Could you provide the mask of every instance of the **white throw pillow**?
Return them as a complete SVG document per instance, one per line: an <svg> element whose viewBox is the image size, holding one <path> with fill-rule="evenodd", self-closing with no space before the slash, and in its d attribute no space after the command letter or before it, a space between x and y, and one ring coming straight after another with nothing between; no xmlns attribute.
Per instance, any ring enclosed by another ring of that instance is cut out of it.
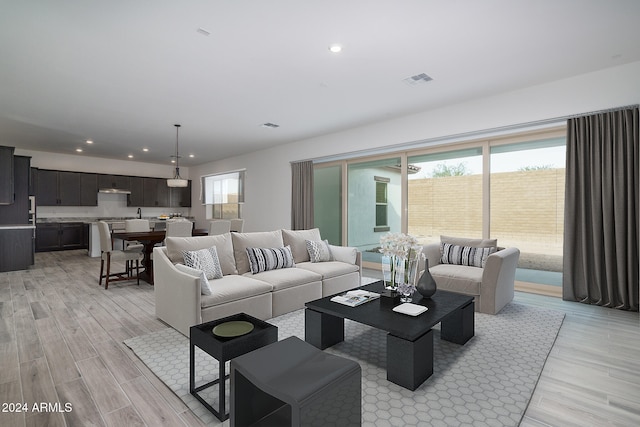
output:
<svg viewBox="0 0 640 427"><path fill-rule="evenodd" d="M183 264L175 264L176 269L193 277L200 278L201 294L204 295L212 295L212 289L208 280L205 274L202 270L198 270L187 266Z"/></svg>
<svg viewBox="0 0 640 427"><path fill-rule="evenodd" d="M318 241L306 240L306 245L310 260L312 263L325 262L333 260L331 252L329 248L328 240Z"/></svg>
<svg viewBox="0 0 640 427"><path fill-rule="evenodd" d="M223 277L221 266L218 257L216 247L214 246L209 248L192 251L183 250L184 262L186 265L197 270L202 270L208 279L218 279Z"/></svg>
<svg viewBox="0 0 640 427"><path fill-rule="evenodd" d="M350 264L355 264L357 257L357 249L353 247L344 247L340 246L328 245L334 260L344 262Z"/></svg>

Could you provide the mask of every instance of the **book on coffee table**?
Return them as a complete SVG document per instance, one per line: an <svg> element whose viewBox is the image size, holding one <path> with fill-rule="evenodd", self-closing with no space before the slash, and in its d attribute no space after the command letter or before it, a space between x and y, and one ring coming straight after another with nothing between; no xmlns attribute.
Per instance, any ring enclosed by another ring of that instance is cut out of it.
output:
<svg viewBox="0 0 640 427"><path fill-rule="evenodd" d="M352 307L354 307L373 300L379 298L381 294L360 289L357 289L346 292L344 295L338 295L331 298L331 301Z"/></svg>

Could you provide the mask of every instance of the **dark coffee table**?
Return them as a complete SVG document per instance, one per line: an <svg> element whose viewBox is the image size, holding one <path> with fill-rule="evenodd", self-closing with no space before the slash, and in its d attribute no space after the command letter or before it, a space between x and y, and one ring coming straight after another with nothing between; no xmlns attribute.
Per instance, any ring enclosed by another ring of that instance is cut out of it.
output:
<svg viewBox="0 0 640 427"><path fill-rule="evenodd" d="M240 313L235 315L190 327L190 393L221 421L228 419L230 415L226 412L225 403L225 380L230 376L225 374L225 363L231 359L277 341L278 337L278 328L275 326L244 313ZM219 361L219 377L211 382L195 387L195 350L196 346ZM248 321L254 325L254 330L244 335L226 339L215 336L212 331L215 326L230 321ZM219 402L218 409L215 409L200 396L198 392L219 383Z"/></svg>
<svg viewBox="0 0 640 427"><path fill-rule="evenodd" d="M427 311L415 317L392 311L393 306L382 304L380 299L369 302L356 307L351 307L330 301L331 296L306 303L305 318L305 340L320 349L324 349L344 340L344 319L348 319L380 329L388 332L387 339L387 380L414 391L433 373L433 338L432 327L441 323L441 339L463 345L474 336L474 306L473 297L439 290L429 299L422 298L419 294L414 294L413 303L428 307ZM383 282L379 281L362 287L362 289L380 293L384 290Z"/></svg>

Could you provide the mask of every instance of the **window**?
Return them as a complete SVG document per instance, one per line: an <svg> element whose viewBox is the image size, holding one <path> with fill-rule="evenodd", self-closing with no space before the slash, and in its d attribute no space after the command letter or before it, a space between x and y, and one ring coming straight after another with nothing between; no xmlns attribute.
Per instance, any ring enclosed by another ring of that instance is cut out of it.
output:
<svg viewBox="0 0 640 427"><path fill-rule="evenodd" d="M202 199L205 206L206 216L207 219L226 219L241 218L241 207L244 200L244 181L245 171L235 171L226 173L206 176L202 177L202 183L203 195Z"/></svg>
<svg viewBox="0 0 640 427"><path fill-rule="evenodd" d="M375 176L374 178L376 186L376 197L375 206L376 210L375 225L375 231L389 231L388 222L388 217L387 212L388 208L387 199L387 185L390 180L387 178Z"/></svg>

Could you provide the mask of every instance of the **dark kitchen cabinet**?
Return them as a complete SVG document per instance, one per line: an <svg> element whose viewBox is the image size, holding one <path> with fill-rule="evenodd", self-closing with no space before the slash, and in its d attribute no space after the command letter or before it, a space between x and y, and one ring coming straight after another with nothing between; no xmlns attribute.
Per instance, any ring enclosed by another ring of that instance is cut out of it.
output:
<svg viewBox="0 0 640 427"><path fill-rule="evenodd" d="M20 156L14 156L13 174L14 188L14 200L12 204L4 205L0 205L0 224L27 224L29 221L29 194L30 168L30 157Z"/></svg>
<svg viewBox="0 0 640 427"><path fill-rule="evenodd" d="M191 207L191 180L188 180L188 187L176 187L170 188L170 207Z"/></svg>
<svg viewBox="0 0 640 427"><path fill-rule="evenodd" d="M169 188L166 183L166 179L156 178L144 178L143 187L143 207L169 207Z"/></svg>
<svg viewBox="0 0 640 427"><path fill-rule="evenodd" d="M0 229L0 253L4 255L0 259L0 272L23 270L27 269L34 264L33 243L33 229L26 228L20 229Z"/></svg>
<svg viewBox="0 0 640 427"><path fill-rule="evenodd" d="M64 250L71 249L78 249L87 248L84 245L85 224L81 223L60 223L60 249Z"/></svg>
<svg viewBox="0 0 640 427"><path fill-rule="evenodd" d="M84 249L88 248L88 224L76 222L62 223L41 223L36 225L36 252L41 252L61 250L80 249Z"/></svg>
<svg viewBox="0 0 640 427"><path fill-rule="evenodd" d="M58 171L39 169L37 169L36 177L36 203L40 206L57 206L59 198L58 193Z"/></svg>
<svg viewBox="0 0 640 427"><path fill-rule="evenodd" d="M10 147L0 146L0 205L11 204L14 202L14 147Z"/></svg>
<svg viewBox="0 0 640 427"><path fill-rule="evenodd" d="M63 206L80 206L80 177L78 173L72 172L58 171L58 205Z"/></svg>
<svg viewBox="0 0 640 427"><path fill-rule="evenodd" d="M109 189L126 190L130 190L130 178L132 177L119 175L98 174L98 185L99 189Z"/></svg>
<svg viewBox="0 0 640 427"><path fill-rule="evenodd" d="M37 169L36 175L36 201L39 206L97 206L97 174L74 172Z"/></svg>
<svg viewBox="0 0 640 427"><path fill-rule="evenodd" d="M159 178L113 175L62 171L31 168L32 183L31 188L36 196L36 203L40 206L98 206L98 191L108 189L125 190L131 192L127 196L127 207L191 207L191 180L185 188L172 188L168 187L164 178Z"/></svg>
<svg viewBox="0 0 640 427"><path fill-rule="evenodd" d="M38 170L37 168L31 167L30 173L29 194L31 196L36 196L37 182L37 178Z"/></svg>
<svg viewBox="0 0 640 427"><path fill-rule="evenodd" d="M91 173L78 173L80 182L80 206L98 206L97 192L98 194L98 178L97 174Z"/></svg>
<svg viewBox="0 0 640 427"><path fill-rule="evenodd" d="M130 189L131 193L127 196L127 206L134 207L144 207L144 177L130 177Z"/></svg>

